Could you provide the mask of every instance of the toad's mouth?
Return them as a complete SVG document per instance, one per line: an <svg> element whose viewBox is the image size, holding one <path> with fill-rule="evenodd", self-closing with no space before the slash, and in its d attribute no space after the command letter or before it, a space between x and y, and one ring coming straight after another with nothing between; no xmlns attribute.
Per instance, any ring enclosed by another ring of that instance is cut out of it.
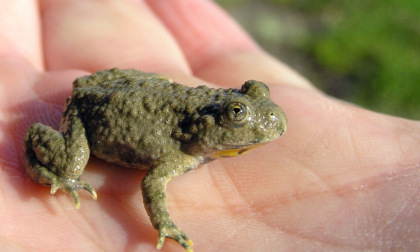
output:
<svg viewBox="0 0 420 252"><path fill-rule="evenodd" d="M244 146L246 147L227 149L218 151L212 154L214 155L211 155L215 158L222 157L232 157L241 155L249 151L250 150L259 146L263 144L255 144L251 146Z"/></svg>

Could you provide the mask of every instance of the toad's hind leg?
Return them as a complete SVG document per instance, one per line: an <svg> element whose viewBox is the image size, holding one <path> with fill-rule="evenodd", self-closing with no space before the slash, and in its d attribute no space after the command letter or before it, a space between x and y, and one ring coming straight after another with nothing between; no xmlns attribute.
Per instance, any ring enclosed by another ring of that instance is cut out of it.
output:
<svg viewBox="0 0 420 252"><path fill-rule="evenodd" d="M34 181L44 185L51 186L51 194L53 194L59 189L72 195L76 208L80 208L80 202L78 190L82 188L90 192L93 198L97 198L96 192L91 186L80 179L80 177L83 172L89 157L89 148L85 130L81 119L76 108L72 105L69 105L64 113L61 123L60 131L55 130L48 126L38 123L32 125L28 130L25 140L24 147L25 167L28 174Z"/></svg>

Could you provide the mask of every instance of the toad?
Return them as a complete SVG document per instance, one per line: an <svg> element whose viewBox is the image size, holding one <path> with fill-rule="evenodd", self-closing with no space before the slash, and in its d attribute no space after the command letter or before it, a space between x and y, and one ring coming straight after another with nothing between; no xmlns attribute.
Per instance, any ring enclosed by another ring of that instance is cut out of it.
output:
<svg viewBox="0 0 420 252"><path fill-rule="evenodd" d="M112 163L127 167L149 170L141 183L144 205L154 227L159 232L157 249L162 248L165 237L174 239L188 251L192 251L192 241L171 221L166 202L166 185L172 179L216 158L240 155L251 148L274 140L281 136L286 129L286 118L281 108L272 102L268 87L261 82L253 80L246 81L240 89L215 89L204 86L193 88L181 85L161 75L143 72L131 69L123 70L114 68L79 78L74 81L72 95L67 100L59 131L40 123L33 124L28 130L24 144L25 169L33 180L43 185L50 186L50 194L55 194L58 189L72 196L76 208L80 208L79 189L87 190L95 200L98 194L89 184L80 179L91 154Z"/></svg>

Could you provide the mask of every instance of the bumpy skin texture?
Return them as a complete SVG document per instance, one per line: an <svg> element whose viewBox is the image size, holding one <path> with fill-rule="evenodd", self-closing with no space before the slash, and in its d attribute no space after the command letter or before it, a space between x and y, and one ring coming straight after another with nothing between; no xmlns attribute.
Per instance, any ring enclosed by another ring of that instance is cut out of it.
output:
<svg viewBox="0 0 420 252"><path fill-rule="evenodd" d="M158 248L162 247L165 237L172 238L181 244L187 251L191 251L192 242L171 220L167 209L165 192L167 184L171 179L219 156L233 156L242 154L248 149L276 139L286 130L286 118L282 110L271 101L269 91L265 84L257 81L248 81L239 89L214 89L203 86L192 88L180 85L160 75L132 70L111 69L80 78L75 81L72 96L68 98L59 131L39 123L32 125L28 130L25 140L25 157L26 169L31 178L38 183L51 186L52 195L59 189L72 195L77 209L81 206L77 190L84 188L96 199L96 192L90 185L80 179L91 153L107 161L129 167L149 170L142 182L142 189L145 207L155 228L159 231Z"/></svg>

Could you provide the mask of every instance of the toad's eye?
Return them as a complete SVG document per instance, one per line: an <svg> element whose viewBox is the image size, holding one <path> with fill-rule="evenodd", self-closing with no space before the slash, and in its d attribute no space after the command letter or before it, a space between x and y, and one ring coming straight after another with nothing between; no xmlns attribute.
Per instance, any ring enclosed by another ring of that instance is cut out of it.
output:
<svg viewBox="0 0 420 252"><path fill-rule="evenodd" d="M245 104L238 102L232 102L225 107L223 119L225 119L228 123L233 124L241 124L245 122L248 116L248 110Z"/></svg>

